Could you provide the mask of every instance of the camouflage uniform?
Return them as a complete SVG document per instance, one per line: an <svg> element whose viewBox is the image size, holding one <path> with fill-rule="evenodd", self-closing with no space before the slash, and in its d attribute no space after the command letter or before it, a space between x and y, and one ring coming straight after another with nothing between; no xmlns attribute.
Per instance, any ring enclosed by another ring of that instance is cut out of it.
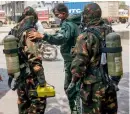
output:
<svg viewBox="0 0 130 114"><path fill-rule="evenodd" d="M18 104L19 114L44 114L44 113L46 106L46 98L40 98L34 95L30 94L30 90L36 90L37 85L39 85L44 86L46 82L45 79L43 66L42 68L42 61L38 54L37 55L37 50L36 43L31 41L30 40L27 36L27 33L30 31L36 31L35 26L35 22L36 24L37 20L32 14L31 16L25 15L22 19L13 29L10 33L11 34L15 35L16 38L18 38L19 44L22 49L20 53L19 52L20 68L21 74L17 80L16 79L17 88L18 100ZM34 10L30 7L29 7L25 9L26 13Z"/></svg>
<svg viewBox="0 0 130 114"><path fill-rule="evenodd" d="M100 64L101 56L101 54L99 50L101 46L101 41L94 33L83 30L85 31L78 36L74 52L75 57L73 61L72 60L71 71L73 76L72 79L71 85L69 90L71 93L71 88L77 84L77 82L81 81L80 96L82 100L82 105L83 111L82 109L82 114L116 114L117 112L117 104L116 91L112 89L110 88L112 87L106 88L104 81L103 80L104 73L103 75L103 68ZM105 25L101 18L101 10L99 6L95 3L91 3L86 6L85 7L83 13L83 21L88 30L90 28L95 28L99 30L101 34L100 34L102 38L107 34L110 32L112 32L112 30L109 26Z"/></svg>

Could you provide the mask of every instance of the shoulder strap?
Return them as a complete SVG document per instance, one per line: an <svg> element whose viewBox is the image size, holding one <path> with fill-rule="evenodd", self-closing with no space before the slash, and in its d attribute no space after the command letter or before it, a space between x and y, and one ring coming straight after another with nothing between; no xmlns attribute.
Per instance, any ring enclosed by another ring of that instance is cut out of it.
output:
<svg viewBox="0 0 130 114"><path fill-rule="evenodd" d="M99 40L103 40L104 39L102 35L101 34L100 30L99 30L96 28L89 28L85 29L85 31L93 33Z"/></svg>
<svg viewBox="0 0 130 114"><path fill-rule="evenodd" d="M100 50L101 54L103 51L102 50L105 46L106 48L105 39L101 34L100 30L97 28L87 28L85 31L92 33L93 33L101 42L100 46L101 44Z"/></svg>
<svg viewBox="0 0 130 114"><path fill-rule="evenodd" d="M106 47L105 38L102 37L104 36L102 36L100 31L96 28L87 28L85 31L93 33L101 42L101 46L100 51L102 53L115 53L123 51L122 50L122 48L118 47L112 48L108 48Z"/></svg>

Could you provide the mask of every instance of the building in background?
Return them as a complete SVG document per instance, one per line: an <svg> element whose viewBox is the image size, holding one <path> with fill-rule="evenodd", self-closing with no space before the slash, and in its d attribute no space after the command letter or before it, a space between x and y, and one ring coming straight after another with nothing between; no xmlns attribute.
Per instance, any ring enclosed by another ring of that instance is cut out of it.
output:
<svg viewBox="0 0 130 114"><path fill-rule="evenodd" d="M102 13L102 17L105 21L106 19L106 22L111 23L120 21L119 20L119 1L95 1L95 3L96 3L101 7Z"/></svg>
<svg viewBox="0 0 130 114"><path fill-rule="evenodd" d="M24 1L0 1L0 9L4 10L6 13L6 15L7 19L15 21L17 21L19 16L20 16L24 8Z"/></svg>
<svg viewBox="0 0 130 114"><path fill-rule="evenodd" d="M28 6L30 6L34 8L35 9L39 8L40 10L40 8L45 9L49 9L50 10L58 3L64 3L61 1L24 1L24 8Z"/></svg>
<svg viewBox="0 0 130 114"><path fill-rule="evenodd" d="M60 3L64 3L60 1L45 1L47 2L43 1L0 1L0 9L5 11L6 13L6 17L9 19L17 22L17 21L19 17L22 13L25 7L30 6L34 8L35 9L40 8L44 8L49 10L50 12L51 10L55 5L56 4L60 2Z"/></svg>

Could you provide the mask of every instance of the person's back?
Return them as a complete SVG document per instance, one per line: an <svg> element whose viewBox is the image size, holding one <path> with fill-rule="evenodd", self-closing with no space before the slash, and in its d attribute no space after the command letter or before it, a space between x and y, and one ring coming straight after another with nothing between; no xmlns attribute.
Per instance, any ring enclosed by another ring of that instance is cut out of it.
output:
<svg viewBox="0 0 130 114"><path fill-rule="evenodd" d="M71 84L74 85L78 82L81 81L81 84L80 95L83 102L82 106L83 112L81 113L92 114L112 114L117 112L116 91L111 90L107 93L106 88L104 83L103 80L104 73L103 72L104 69L103 68L100 64L101 62L101 58L102 54L100 51L100 50L102 43L103 40L108 33L112 32L112 28L104 24L104 22L101 18L101 8L95 3L91 3L86 6L85 7L83 13L83 21L86 27L86 29L78 36L74 52L75 56L74 60L72 61L71 70L73 76ZM98 30L98 37L96 33L97 33ZM106 94L107 94L109 95L107 97ZM68 90L71 91L71 89ZM109 92L111 93L109 94L108 94ZM108 98L109 96L110 98L110 99ZM108 106L112 105L111 106L111 107Z"/></svg>
<svg viewBox="0 0 130 114"><path fill-rule="evenodd" d="M42 65L42 60L39 56L37 52L37 48L35 40L33 43L28 37L28 32L33 31L37 31L35 27L37 20L33 15L24 15L24 17L22 17L20 22L14 27L10 33L10 34L15 36L18 40L17 41L20 48L20 50L18 54L19 58L20 70L20 75L16 81L15 88L16 89L17 89L18 100L18 104L19 114L28 113L34 113L44 114L44 113L46 106L46 98L44 97L38 97L37 93L36 92L37 86L42 86L43 88L46 84L46 83L43 66ZM29 12L31 8L26 8L29 10L25 10Z"/></svg>

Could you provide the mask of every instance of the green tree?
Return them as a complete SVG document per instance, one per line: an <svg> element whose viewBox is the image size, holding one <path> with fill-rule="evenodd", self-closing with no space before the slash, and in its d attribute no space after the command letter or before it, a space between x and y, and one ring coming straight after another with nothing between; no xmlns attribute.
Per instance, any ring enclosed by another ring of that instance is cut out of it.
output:
<svg viewBox="0 0 130 114"><path fill-rule="evenodd" d="M125 1L119 1L119 9L123 9L128 10L128 6L126 5Z"/></svg>

